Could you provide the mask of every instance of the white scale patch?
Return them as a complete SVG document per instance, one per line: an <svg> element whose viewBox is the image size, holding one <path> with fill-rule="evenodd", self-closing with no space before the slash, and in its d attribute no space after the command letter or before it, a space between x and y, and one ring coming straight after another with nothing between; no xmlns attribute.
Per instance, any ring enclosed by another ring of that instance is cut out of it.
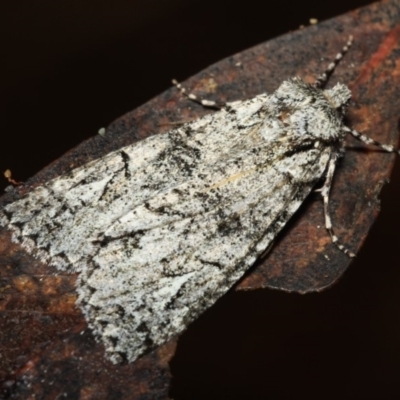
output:
<svg viewBox="0 0 400 400"><path fill-rule="evenodd" d="M225 105L218 111L163 134L149 138L111 153L38 187L19 200L7 205L0 213L0 225L13 231L13 240L21 244L34 255L63 271L80 271L77 285L78 303L94 335L104 344L107 356L112 362L132 361L180 332L202 312L228 291L266 249L321 178L326 177L321 191L325 204L327 228L336 243L328 212L329 190L336 162L342 152L345 134L350 133L364 142L371 143L370 139L343 125L343 115L351 94L346 86L339 84L329 90L322 90L326 80L341 56L337 56L334 64L311 85L297 78L284 81L275 93ZM201 100L191 93L190 98L207 106L217 106L213 101ZM394 151L393 147L384 145L383 150ZM351 255L338 241L339 248Z"/></svg>

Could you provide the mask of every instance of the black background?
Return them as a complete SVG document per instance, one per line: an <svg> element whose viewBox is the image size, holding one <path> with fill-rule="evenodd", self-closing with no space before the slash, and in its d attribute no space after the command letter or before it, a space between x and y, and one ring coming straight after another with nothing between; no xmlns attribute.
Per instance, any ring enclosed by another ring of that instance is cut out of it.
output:
<svg viewBox="0 0 400 400"><path fill-rule="evenodd" d="M242 2L171 0L102 1L72 0L22 0L0 5L1 77L0 171L10 168L16 180L25 180L84 139L96 134L98 129L124 113L137 107L168 88L173 77L183 80L220 59L308 23L309 18L327 19L371 2L358 0L328 2L283 0L276 2L247 0ZM171 365L173 377L170 395L175 399L288 399L292 398L327 399L400 399L399 377L400 367L400 268L397 258L398 233L400 217L400 170L397 162L391 184L383 189L382 211L357 259L338 284L323 293L302 296L266 290L228 294L183 333ZM0 192L7 184L0 176Z"/></svg>

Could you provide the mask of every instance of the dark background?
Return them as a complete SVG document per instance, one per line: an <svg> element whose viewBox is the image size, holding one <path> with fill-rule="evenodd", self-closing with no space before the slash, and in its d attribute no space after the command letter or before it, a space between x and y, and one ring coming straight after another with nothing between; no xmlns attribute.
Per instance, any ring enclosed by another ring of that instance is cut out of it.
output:
<svg viewBox="0 0 400 400"><path fill-rule="evenodd" d="M0 5L1 95L0 171L10 168L16 180L25 180L122 114L137 107L168 88L173 77L183 80L212 63L249 47L307 24L310 17L324 20L371 2L354 0L328 2L300 1L258 2L251 0L241 2L170 0L115 0L111 2L79 0L22 0ZM171 365L173 377L170 395L175 399L288 399L292 398L327 399L400 399L399 377L400 367L400 270L397 251L400 221L400 169L398 161L390 184L383 189L382 212L354 263L337 285L321 294L300 295L264 290L228 294L183 333ZM7 184L0 175L0 194Z"/></svg>

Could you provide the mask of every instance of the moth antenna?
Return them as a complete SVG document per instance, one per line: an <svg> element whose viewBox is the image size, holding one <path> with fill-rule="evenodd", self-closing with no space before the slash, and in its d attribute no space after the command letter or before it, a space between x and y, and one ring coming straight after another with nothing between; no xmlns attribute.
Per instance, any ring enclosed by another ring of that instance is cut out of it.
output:
<svg viewBox="0 0 400 400"><path fill-rule="evenodd" d="M353 36L350 35L348 40L346 44L338 54L336 55L334 60L329 64L327 68L323 73L318 76L314 84L315 87L323 89L327 83L329 79L329 78L343 57L348 51L352 44L353 40Z"/></svg>
<svg viewBox="0 0 400 400"><path fill-rule="evenodd" d="M187 91L177 80L173 79L172 82L181 93L183 95L192 101L193 101L205 107L219 110L225 106L225 103L206 99L202 97L196 95L192 93L188 93Z"/></svg>
<svg viewBox="0 0 400 400"><path fill-rule="evenodd" d="M348 133L349 133L354 137L360 141L368 145L373 145L385 151L386 152L390 152L398 154L400 154L400 151L393 146L387 144L383 144L355 130L344 126L343 130Z"/></svg>

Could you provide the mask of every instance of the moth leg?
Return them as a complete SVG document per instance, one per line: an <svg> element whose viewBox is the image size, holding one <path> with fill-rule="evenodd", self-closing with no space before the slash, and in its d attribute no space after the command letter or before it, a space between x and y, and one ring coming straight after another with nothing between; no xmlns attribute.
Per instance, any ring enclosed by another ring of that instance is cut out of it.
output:
<svg viewBox="0 0 400 400"><path fill-rule="evenodd" d="M351 134L354 137L364 143L369 145L373 145L387 152L391 152L395 153L400 154L400 151L396 149L391 145L383 144L353 129L346 127L344 127L344 131Z"/></svg>
<svg viewBox="0 0 400 400"><path fill-rule="evenodd" d="M181 93L189 99L205 107L219 110L220 109L224 108L226 103L222 102L218 102L200 97L192 93L188 93L186 90L177 80L173 79L172 82L177 88Z"/></svg>
<svg viewBox="0 0 400 400"><path fill-rule="evenodd" d="M325 222L325 226L331 237L333 243L343 252L352 258L356 255L350 251L340 243L338 238L335 234L332 225L329 209L329 195L338 158L338 154L333 155L329 162L327 173L323 187L321 189L321 194L323 198Z"/></svg>
<svg viewBox="0 0 400 400"><path fill-rule="evenodd" d="M318 76L314 84L315 87L320 88L324 88L330 76L343 57L345 55L352 44L353 38L354 37L350 36L346 44L342 49L335 57L335 58L328 66L325 71Z"/></svg>

